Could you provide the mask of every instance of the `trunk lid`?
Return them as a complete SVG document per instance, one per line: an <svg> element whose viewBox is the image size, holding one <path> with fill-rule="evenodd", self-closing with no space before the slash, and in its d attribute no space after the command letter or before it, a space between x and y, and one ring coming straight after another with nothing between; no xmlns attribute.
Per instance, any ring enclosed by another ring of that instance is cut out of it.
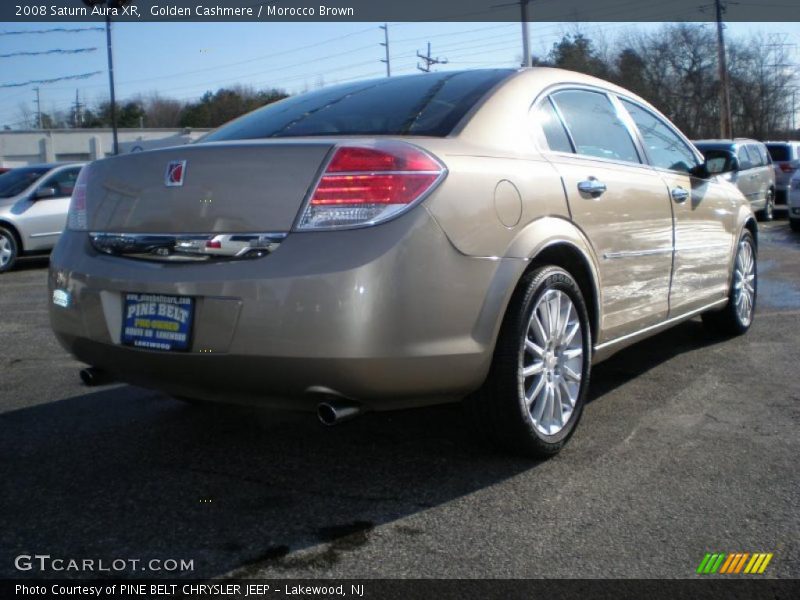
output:
<svg viewBox="0 0 800 600"><path fill-rule="evenodd" d="M94 163L87 188L88 230L95 232L133 233L197 233L288 232L292 227L308 191L333 144L329 141L269 141L226 142L190 145L115 157ZM170 178L168 169L178 165L182 167Z"/></svg>

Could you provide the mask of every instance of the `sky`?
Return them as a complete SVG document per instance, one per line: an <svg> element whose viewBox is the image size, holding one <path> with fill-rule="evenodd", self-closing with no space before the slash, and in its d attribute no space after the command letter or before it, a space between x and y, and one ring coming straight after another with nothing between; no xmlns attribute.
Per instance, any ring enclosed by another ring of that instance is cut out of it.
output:
<svg viewBox="0 0 800 600"><path fill-rule="evenodd" d="M137 94L158 94L183 100L194 100L210 89L240 84L263 88L281 88L293 94L322 85L385 75L382 28L376 23L135 23L118 23L112 26L117 100L122 101ZM108 83L105 35L103 31L17 35L1 35L5 32L65 27L87 28L94 24L0 23L0 85L100 71L87 79L39 85L43 112L68 111L75 100L76 89L83 104L93 105L108 98ZM392 76L417 72L416 51L424 53L430 40L433 55L449 61L434 70L518 66L522 55L520 23L473 22L451 23L388 23ZM800 60L800 23L764 23L727 23L727 34L734 37L760 32L773 43L789 43L795 64ZM34 111L35 86L0 88L0 126L19 127L23 114L22 106ZM530 23L532 53L543 56L563 34L576 30L574 23ZM657 29L659 23L613 23L584 23L579 30L593 39L613 40L629 31ZM97 47L96 51L67 55L1 57L8 53Z"/></svg>

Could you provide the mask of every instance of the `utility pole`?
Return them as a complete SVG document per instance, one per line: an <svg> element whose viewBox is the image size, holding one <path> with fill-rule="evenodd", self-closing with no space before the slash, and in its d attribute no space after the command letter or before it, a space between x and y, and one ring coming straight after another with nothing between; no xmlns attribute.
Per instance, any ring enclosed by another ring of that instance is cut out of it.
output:
<svg viewBox="0 0 800 600"><path fill-rule="evenodd" d="M792 89L792 96L791 115L785 120L785 125L793 130L795 129L795 88L787 84L790 79L787 75L788 71L793 77L794 73L793 65L789 61L789 52L793 53L796 52L797 44L787 42L788 34L770 34L770 43L766 44L773 62L768 66L775 69L773 85L780 90L782 95Z"/></svg>
<svg viewBox="0 0 800 600"><path fill-rule="evenodd" d="M76 93L74 106L73 113L73 126L76 128L80 128L82 124L83 120L82 110L83 106L79 99L79 91L80 90L76 89Z"/></svg>
<svg viewBox="0 0 800 600"><path fill-rule="evenodd" d="M380 61L386 64L386 76L391 77L390 59L389 42L388 29L388 24L386 23L378 28L385 30L384 31L384 42L379 44L385 47L385 58Z"/></svg>
<svg viewBox="0 0 800 600"><path fill-rule="evenodd" d="M732 139L733 135L728 72L727 68L722 16L725 9L722 0L715 0L715 7L717 28L718 54L718 68L720 84L720 137L724 139Z"/></svg>
<svg viewBox="0 0 800 600"><path fill-rule="evenodd" d="M38 86L34 88L36 95L35 104L36 102L37 126L38 129L42 129L42 117L41 108L40 93L40 89Z"/></svg>
<svg viewBox="0 0 800 600"><path fill-rule="evenodd" d="M522 67L532 67L532 59L530 45L528 19L528 4L530 0L520 0L522 37L523 55Z"/></svg>
<svg viewBox="0 0 800 600"><path fill-rule="evenodd" d="M106 27L107 49L108 65L110 92L110 111L113 139L113 154L118 155L118 137L116 113L114 74L112 48L111 21L110 15L106 14Z"/></svg>
<svg viewBox="0 0 800 600"><path fill-rule="evenodd" d="M448 64L448 59L432 58L431 53L431 44L429 41L427 44L427 54L422 56L417 50L417 57L423 60L425 64L421 65L419 62L417 65L418 70L425 72L430 72L431 65L442 64Z"/></svg>

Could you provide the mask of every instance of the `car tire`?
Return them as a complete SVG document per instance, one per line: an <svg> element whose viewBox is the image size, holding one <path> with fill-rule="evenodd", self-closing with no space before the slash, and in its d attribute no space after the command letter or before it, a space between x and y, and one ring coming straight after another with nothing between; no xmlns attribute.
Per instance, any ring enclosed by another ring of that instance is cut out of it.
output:
<svg viewBox="0 0 800 600"><path fill-rule="evenodd" d="M790 219L790 225L791 229L795 232L800 232L800 219Z"/></svg>
<svg viewBox="0 0 800 600"><path fill-rule="evenodd" d="M703 322L707 329L716 334L729 335L741 335L748 331L752 323L755 312L757 296L757 260L756 249L753 237L749 231L745 230L739 240L735 257L728 298L728 302L722 310L707 312L702 315Z"/></svg>
<svg viewBox="0 0 800 600"><path fill-rule="evenodd" d="M769 189L766 196L765 201L765 206L758 214L758 219L761 221L771 221L774 219L775 197L775 193L773 189Z"/></svg>
<svg viewBox="0 0 800 600"><path fill-rule="evenodd" d="M0 227L0 273L4 273L10 271L14 266L18 257L19 247L15 235L6 228Z"/></svg>
<svg viewBox="0 0 800 600"><path fill-rule="evenodd" d="M557 454L568 441L580 420L589 383L591 364L591 332L587 309L579 286L568 272L557 266L543 266L526 274L515 291L501 326L489 374L483 386L466 401L476 427L494 443L515 453L536 458L545 458Z"/></svg>

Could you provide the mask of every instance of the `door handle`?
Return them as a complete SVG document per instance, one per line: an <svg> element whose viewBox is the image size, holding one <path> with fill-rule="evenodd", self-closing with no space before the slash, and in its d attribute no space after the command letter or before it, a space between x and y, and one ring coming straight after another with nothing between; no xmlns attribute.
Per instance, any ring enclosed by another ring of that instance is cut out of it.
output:
<svg viewBox="0 0 800 600"><path fill-rule="evenodd" d="M603 194L607 189L606 184L590 176L587 180L581 181L576 185L581 193L588 194L594 197L597 197Z"/></svg>
<svg viewBox="0 0 800 600"><path fill-rule="evenodd" d="M689 196L689 192L681 187L675 187L677 188L672 188L671 192L671 196L674 201L678 203L682 203L686 201Z"/></svg>

